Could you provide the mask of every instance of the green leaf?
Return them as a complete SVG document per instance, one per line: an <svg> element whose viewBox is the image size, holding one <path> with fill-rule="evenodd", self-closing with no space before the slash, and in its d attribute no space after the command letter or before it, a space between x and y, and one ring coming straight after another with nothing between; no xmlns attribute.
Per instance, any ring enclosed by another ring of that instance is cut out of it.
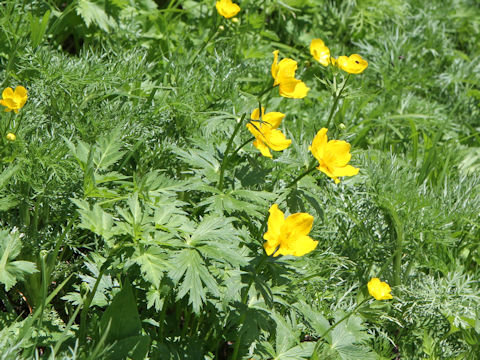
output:
<svg viewBox="0 0 480 360"><path fill-rule="evenodd" d="M11 287L15 285L17 281L23 279L26 274L32 274L37 272L35 264L31 262L21 260L13 261L19 255L22 246L19 234L17 232L11 233L5 230L0 230L0 283L4 283L6 291L9 291Z"/></svg>
<svg viewBox="0 0 480 360"><path fill-rule="evenodd" d="M102 9L99 4L93 1L85 0L79 0L76 9L77 15L81 16L88 28L92 24L96 25L104 31L109 32L110 28L116 25L115 21Z"/></svg>
<svg viewBox="0 0 480 360"><path fill-rule="evenodd" d="M83 200L77 199L71 199L74 204L80 209L76 210L79 212L81 219L80 227L87 229L102 237L107 241L113 236L119 233L119 229L117 227L113 227L113 216L106 212L96 203L91 210L89 203Z"/></svg>
<svg viewBox="0 0 480 360"><path fill-rule="evenodd" d="M101 319L100 324L102 332L109 328L109 332L105 340L106 344L110 344L115 343L113 353L109 354L110 359L126 358L128 356L134 359L143 359L148 351L150 340L149 336L144 336L138 335L142 332L141 321L138 312L134 295L131 286L128 281L124 285L122 290L115 296L111 304L105 311ZM100 336L105 335L101 332Z"/></svg>
<svg viewBox="0 0 480 360"><path fill-rule="evenodd" d="M132 260L140 266L141 271L144 278L151 283L157 288L159 287L161 279L163 278L164 272L172 267L167 260L167 255L163 252L161 248L152 246L146 250L141 252L137 249L133 255Z"/></svg>
<svg viewBox="0 0 480 360"><path fill-rule="evenodd" d="M180 299L189 293L189 304L192 305L194 312L198 314L203 303L206 302L206 290L203 286L204 283L206 287L214 296L219 296L218 286L215 280L206 267L203 260L196 250L186 248L182 250L171 258L171 262L175 264L175 268L170 271L169 275L174 282L177 283L183 278L183 280L178 290L177 298Z"/></svg>

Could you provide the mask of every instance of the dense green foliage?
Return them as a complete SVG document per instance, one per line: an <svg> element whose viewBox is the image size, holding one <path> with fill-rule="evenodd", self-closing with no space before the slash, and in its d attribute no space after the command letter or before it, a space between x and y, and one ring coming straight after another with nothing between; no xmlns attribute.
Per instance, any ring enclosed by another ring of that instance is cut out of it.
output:
<svg viewBox="0 0 480 360"><path fill-rule="evenodd" d="M218 15L213 0L7 0L0 3L0 89L22 85L28 89L28 103L17 113L0 113L0 359L274 359L478 359L480 352L480 19L480 6L477 0L293 0L239 1L241 11L234 22ZM308 149L316 132L325 125L346 73L319 65L310 55L309 44L313 38L322 38L335 56L358 53L370 63L363 74L349 76L329 128L329 137L348 141L353 146L351 164L361 169L358 175L342 179L339 185L318 170L294 180L316 163ZM245 120L259 104L258 94L272 86L270 67L277 48L281 56L298 60L297 76L312 89L304 100L279 97L276 87L260 98L262 107L287 114L281 126L292 146L268 159L252 146ZM276 202L285 213L307 212L316 218L310 236L320 243L306 256L266 256L263 246L269 207ZM393 300L375 301L368 293L366 283L375 276L392 285ZM8 132L16 132L16 141L5 139Z"/></svg>

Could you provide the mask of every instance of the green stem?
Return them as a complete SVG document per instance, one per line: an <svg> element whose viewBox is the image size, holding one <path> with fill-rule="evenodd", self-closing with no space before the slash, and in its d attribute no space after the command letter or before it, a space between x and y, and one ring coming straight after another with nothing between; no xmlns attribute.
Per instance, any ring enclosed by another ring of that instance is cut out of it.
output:
<svg viewBox="0 0 480 360"><path fill-rule="evenodd" d="M264 89L261 93L257 95L258 100L260 101L262 96L266 94L266 93L270 91L275 87L279 85L272 86L271 84L270 86L271 81L269 84L270 85L265 88L267 89Z"/></svg>
<svg viewBox="0 0 480 360"><path fill-rule="evenodd" d="M347 319L357 311L359 307L369 300L369 298L366 298L359 303L358 303L352 311L348 313L342 318L334 324L332 325L324 332L319 336L319 339L316 344L314 350L312 354L317 354L315 353L319 350L320 344L320 339L322 338L331 331L337 326Z"/></svg>
<svg viewBox="0 0 480 360"><path fill-rule="evenodd" d="M315 170L317 166L316 165L315 161L314 159L311 163L309 168L304 172L298 176L288 185L287 184L287 188L291 187L304 177L309 174Z"/></svg>
<svg viewBox="0 0 480 360"><path fill-rule="evenodd" d="M96 292L102 278L105 270L101 268L97 277L97 279L92 290L88 294L87 298L85 302L80 316L80 320L79 339L81 344L84 344L86 340L87 322L87 316L89 308L93 300L93 298Z"/></svg>
<svg viewBox="0 0 480 360"><path fill-rule="evenodd" d="M343 83L343 85L339 92L335 96L334 102L329 115L325 128L326 126L327 130L329 126L335 112L337 105L342 93L345 88L347 82L348 82L350 75L349 73L347 76L347 77Z"/></svg>
<svg viewBox="0 0 480 360"><path fill-rule="evenodd" d="M394 286L399 286L401 281L401 270L403 251L403 228L397 213L394 209L390 212L395 230L396 236L396 253L394 259L394 270L393 268L394 274Z"/></svg>
<svg viewBox="0 0 480 360"><path fill-rule="evenodd" d="M234 345L234 349L233 354L231 360L237 360L240 345L242 336L243 327L247 312L245 309L242 309L242 313L240 317L239 324L239 331L236 339ZM246 306L248 295L250 288L254 280L253 275L250 279L245 292L242 297L241 303ZM265 262L269 257L264 254L262 260L255 267L254 273L256 274L261 268Z"/></svg>
<svg viewBox="0 0 480 360"><path fill-rule="evenodd" d="M230 156L231 157L232 157L238 153L244 146L251 142L255 140L255 137L252 137L248 139L235 149Z"/></svg>
<svg viewBox="0 0 480 360"><path fill-rule="evenodd" d="M240 129L243 123L243 121L246 115L244 114L238 122L235 128L233 133L228 142L227 145L221 165L220 170L220 172L218 184L218 189L221 190L223 189L224 179L224 174L225 168L228 163L229 157L229 152L232 146L233 140Z"/></svg>
<svg viewBox="0 0 480 360"><path fill-rule="evenodd" d="M191 59L190 64L191 65L193 64L199 55L206 47L219 33L219 27L216 26L216 22L215 20L215 25L216 29L217 30L213 31L213 27L210 31L210 32L209 36L207 40L202 46L194 55Z"/></svg>

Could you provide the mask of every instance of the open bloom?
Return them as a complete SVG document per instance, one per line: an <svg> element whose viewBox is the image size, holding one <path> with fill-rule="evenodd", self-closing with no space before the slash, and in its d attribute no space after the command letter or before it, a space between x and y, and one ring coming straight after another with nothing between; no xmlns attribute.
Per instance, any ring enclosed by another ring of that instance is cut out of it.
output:
<svg viewBox="0 0 480 360"><path fill-rule="evenodd" d="M285 58L278 62L278 57L279 51L277 50L273 52L274 56L274 60L271 67L271 71L275 86L279 85L279 92L281 96L289 98L304 98L310 90L303 81L294 78L297 67L297 62L289 58Z"/></svg>
<svg viewBox="0 0 480 360"><path fill-rule="evenodd" d="M282 255L287 255L302 256L314 250L319 242L311 239L308 235L312 228L314 217L306 213L296 213L284 218L284 213L279 209L276 203L269 208L268 230L263 236L266 241L264 248L267 254L275 256Z"/></svg>
<svg viewBox="0 0 480 360"><path fill-rule="evenodd" d="M7 133L6 138L7 140L12 141L12 142L16 140L16 135L12 133L8 132L10 133Z"/></svg>
<svg viewBox="0 0 480 360"><path fill-rule="evenodd" d="M262 106L262 121L255 121L246 125L249 131L254 135L256 139L253 144L262 154L264 156L272 158L270 150L271 149L275 151L281 151L287 148L291 144L291 140L287 140L285 136L278 128L285 114L277 112L264 113L264 109ZM251 120L259 120L259 110L257 107L251 114Z"/></svg>
<svg viewBox="0 0 480 360"><path fill-rule="evenodd" d="M348 176L358 175L359 169L347 164L351 160L350 148L350 144L342 140L332 140L328 141L327 133L328 129L324 128L318 131L309 149L313 155L319 162L317 169L321 171L334 180L336 184L341 181L337 177Z"/></svg>
<svg viewBox="0 0 480 360"><path fill-rule="evenodd" d="M361 56L357 54L353 54L348 57L346 56L339 56L336 60L337 66L341 69L351 74L359 74L363 72L368 66L368 62L361 57Z"/></svg>
<svg viewBox="0 0 480 360"><path fill-rule="evenodd" d="M391 299L394 297L390 294L391 290L391 289L389 285L385 282L381 282L379 278L372 278L368 283L367 285L369 293L372 296L377 300L386 300Z"/></svg>
<svg viewBox="0 0 480 360"><path fill-rule="evenodd" d="M231 1L232 0L221 0L216 2L216 8L218 13L222 16L226 18L230 18L233 17L241 10L239 6Z"/></svg>
<svg viewBox="0 0 480 360"><path fill-rule="evenodd" d="M27 94L27 90L22 86L17 86L14 90L9 87L5 89L2 93L2 100L0 100L0 104L6 107L5 110L7 112L13 111L18 114L18 110L22 108L25 104L28 98Z"/></svg>
<svg viewBox="0 0 480 360"><path fill-rule="evenodd" d="M327 66L331 63L330 51L328 47L324 44L323 40L319 39L314 39L311 41L310 48L310 52L313 57L317 61L322 65L326 67Z"/></svg>

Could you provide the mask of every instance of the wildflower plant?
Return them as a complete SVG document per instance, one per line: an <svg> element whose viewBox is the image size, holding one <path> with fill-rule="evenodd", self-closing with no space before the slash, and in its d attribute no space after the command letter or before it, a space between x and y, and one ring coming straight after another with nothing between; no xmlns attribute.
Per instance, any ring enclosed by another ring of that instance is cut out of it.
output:
<svg viewBox="0 0 480 360"><path fill-rule="evenodd" d="M0 10L4 31L0 33L2 89L0 197L0 351L1 358L181 359L275 359L474 358L478 352L476 322L479 300L478 234L479 182L475 175L478 110L474 35L479 35L476 17L459 17L439 26L437 20L446 10L477 14L475 8L461 1L457 4L386 1L375 3L331 2L326 12L314 2L169 1L161 6L152 1L91 1L67 4L7 1ZM413 17L409 9L420 9Z"/></svg>

